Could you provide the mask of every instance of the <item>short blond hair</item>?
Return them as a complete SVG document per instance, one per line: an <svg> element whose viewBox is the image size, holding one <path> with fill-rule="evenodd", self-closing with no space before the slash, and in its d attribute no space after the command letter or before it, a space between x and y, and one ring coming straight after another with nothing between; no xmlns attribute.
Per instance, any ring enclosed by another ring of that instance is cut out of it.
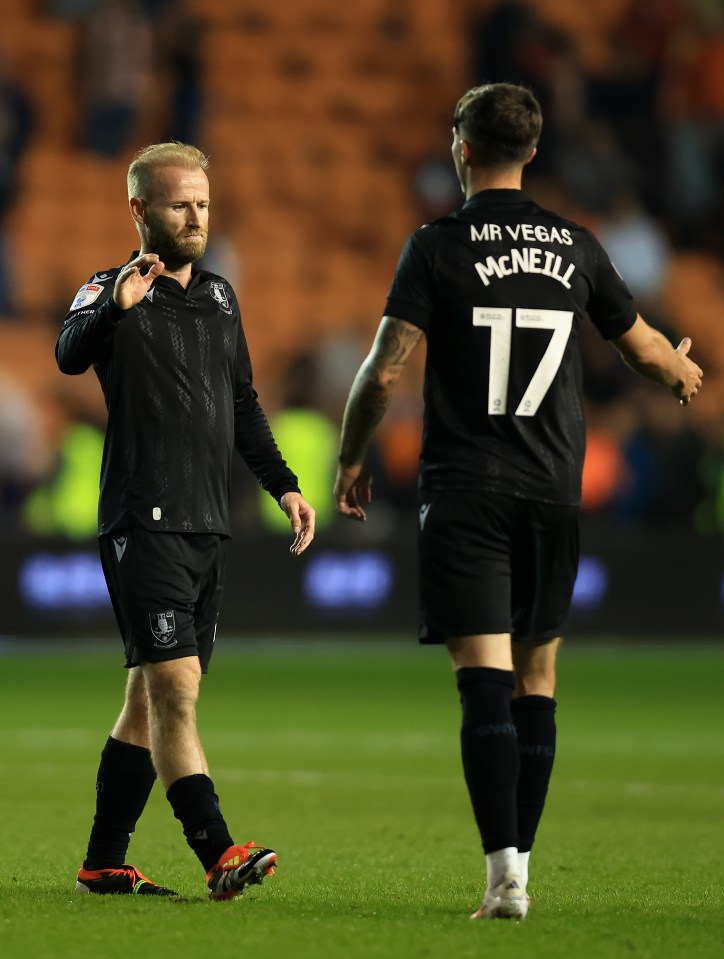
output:
<svg viewBox="0 0 724 959"><path fill-rule="evenodd" d="M162 167L180 167L188 170L199 168L206 170L209 165L209 158L195 146L174 141L146 146L137 153L130 164L127 175L128 197L139 197L146 200L151 172Z"/></svg>

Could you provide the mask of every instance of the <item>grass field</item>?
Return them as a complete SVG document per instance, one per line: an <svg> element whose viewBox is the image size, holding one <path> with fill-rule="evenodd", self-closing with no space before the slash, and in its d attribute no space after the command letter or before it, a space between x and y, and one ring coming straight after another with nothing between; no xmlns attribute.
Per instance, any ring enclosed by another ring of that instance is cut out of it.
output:
<svg viewBox="0 0 724 959"><path fill-rule="evenodd" d="M288 644L220 647L202 690L200 725L225 815L238 839L269 843L280 853L279 875L238 901L212 904L204 898L203 877L158 786L132 842L130 860L154 878L183 892L189 902L76 896L72 890L92 816L97 755L117 711L124 674L117 651L57 654L15 653L0 657L1 800L0 956L4 959L85 957L157 959L227 955L274 956L280 959L443 956L533 959L724 957L724 652L715 648L566 648L560 659L559 751L549 803L531 863L532 910L524 924L467 922L482 893L482 857L462 780L458 755L458 704L443 652L390 642L326 648Z"/></svg>

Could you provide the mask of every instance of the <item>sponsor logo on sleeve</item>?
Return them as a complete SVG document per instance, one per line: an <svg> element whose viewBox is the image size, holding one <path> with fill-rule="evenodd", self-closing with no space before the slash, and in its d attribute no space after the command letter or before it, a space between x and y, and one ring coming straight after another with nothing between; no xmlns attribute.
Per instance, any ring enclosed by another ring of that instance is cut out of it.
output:
<svg viewBox="0 0 724 959"><path fill-rule="evenodd" d="M73 311L83 307L87 307L96 300L104 288L101 284L90 283L81 287L71 305L70 310Z"/></svg>

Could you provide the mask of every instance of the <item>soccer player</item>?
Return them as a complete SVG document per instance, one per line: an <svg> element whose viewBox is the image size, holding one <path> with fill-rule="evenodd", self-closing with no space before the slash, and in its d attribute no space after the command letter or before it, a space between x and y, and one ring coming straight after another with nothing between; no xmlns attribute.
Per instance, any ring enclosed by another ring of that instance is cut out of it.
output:
<svg viewBox="0 0 724 959"><path fill-rule="evenodd" d="M130 212L140 238L140 249L122 266L99 271L78 292L58 337L56 356L61 372L78 375L93 365L104 393L108 415L100 485L99 540L102 564L125 649L128 672L125 703L100 757L95 818L76 888L79 892L174 896L174 891L152 882L125 862L128 843L158 775L188 843L204 868L210 898L231 899L273 872L277 854L252 842L235 845L221 812L197 730L195 710L201 675L207 671L213 648L224 579L224 556L229 534L229 488L234 447L289 518L294 537L291 553L299 556L313 539L315 515L278 450L252 384L252 371L237 301L228 281L194 266L206 249L209 213L208 159L195 147L175 142L148 146L133 159L127 177Z"/></svg>
<svg viewBox="0 0 724 959"><path fill-rule="evenodd" d="M629 291L596 239L585 229L537 206L521 189L523 168L535 155L542 124L539 104L529 90L504 82L470 89L459 101L454 112L452 156L466 200L463 209L413 232L402 253L374 345L354 380L344 414L335 497L339 512L362 522L371 496L371 478L363 457L406 362L424 335L427 341L424 430L419 479L419 568L421 595L421 643L447 643L462 703L461 761L486 857L487 883L482 902L471 918L526 917L528 860L544 804L555 753L555 661L572 596L578 561L578 518L585 439L579 336L585 313L634 370L666 387L686 406L701 386L702 370L688 357L691 341L686 337L676 349L636 313Z"/></svg>

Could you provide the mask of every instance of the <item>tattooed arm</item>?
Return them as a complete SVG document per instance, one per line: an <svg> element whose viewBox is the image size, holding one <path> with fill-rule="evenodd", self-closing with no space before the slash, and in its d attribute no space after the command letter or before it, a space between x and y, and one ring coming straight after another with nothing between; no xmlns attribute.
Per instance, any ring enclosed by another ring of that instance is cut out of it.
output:
<svg viewBox="0 0 724 959"><path fill-rule="evenodd" d="M380 325L371 352L360 367L350 391L343 418L338 470L334 488L334 494L338 511L347 517L364 521L366 516L363 506L371 501L371 477L363 459L371 439L387 409L393 392L407 360L424 334L420 328L397 318L385 315Z"/></svg>

